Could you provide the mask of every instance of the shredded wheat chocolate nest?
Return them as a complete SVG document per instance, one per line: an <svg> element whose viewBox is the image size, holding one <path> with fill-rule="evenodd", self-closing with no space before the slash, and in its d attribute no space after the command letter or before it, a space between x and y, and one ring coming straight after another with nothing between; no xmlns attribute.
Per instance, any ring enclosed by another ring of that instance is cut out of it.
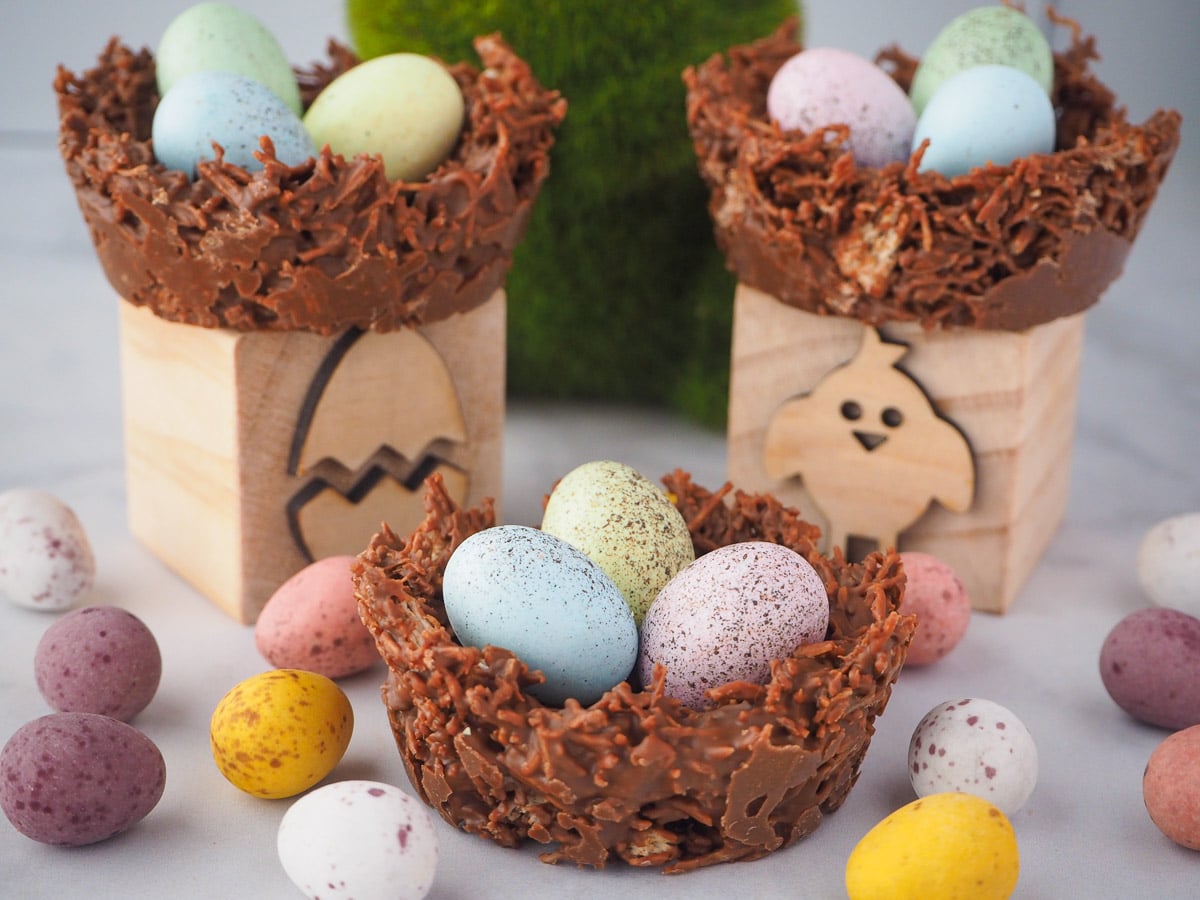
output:
<svg viewBox="0 0 1200 900"><path fill-rule="evenodd" d="M1110 91L1087 71L1087 62L1096 56L1093 38L1083 38L1076 23L1058 19L1072 28L1072 48L1055 57L1054 105L1059 117L1056 152L980 169L951 179L934 172L917 173L918 156L877 169L856 167L845 145L847 130L843 125L808 134L781 131L767 116L765 97L772 76L799 49L796 20L787 21L775 34L753 44L734 47L685 72L688 121L703 178L711 188L710 211L728 265L742 281L806 311L858 318L869 324L917 319L928 328L943 325L1020 330L1087 309L1118 274L1178 146L1180 117L1176 111L1158 111L1142 126L1129 124ZM907 90L917 62L893 47L880 52L879 62Z"/></svg>
<svg viewBox="0 0 1200 900"><path fill-rule="evenodd" d="M691 530L697 554L737 541L764 540L786 544L807 558L827 584L831 613L827 639L774 662L765 687L737 681L713 690L714 708L695 711L662 694L662 668L650 686L620 684L590 706L546 707L525 691L542 678L506 649L459 646L445 618L440 586L447 559L463 539L495 523L493 505L461 510L446 493L438 474L427 481L426 520L405 539L384 527L353 567L360 612L390 670L382 694L402 757L415 790L452 825L512 847L529 839L552 846L541 859L601 868L613 858L674 873L722 862L757 858L809 835L847 797L906 654L916 617L898 612L904 581L897 553L874 553L858 565L820 555L815 548L819 531L769 495L748 495L727 486L712 494L678 470L663 479Z"/></svg>
<svg viewBox="0 0 1200 900"><path fill-rule="evenodd" d="M307 330L327 334L352 326L384 331L435 321L482 304L502 284L540 185L547 176L554 132L566 113L566 101L537 83L526 64L496 35L475 40L483 71L462 63L448 67L463 92L467 110L462 134L449 159L421 182L388 182L378 157L343 158L323 152L314 160L291 168L275 160L269 140L263 143L265 169L255 174L221 160L202 163L195 181L154 161L150 135L157 99L154 60L148 49L135 53L112 38L95 68L77 76L60 67L55 83L60 113L59 147L106 276L122 297L171 321L234 329ZM298 73L305 105L338 74L358 62L348 50L330 42L331 63Z"/></svg>

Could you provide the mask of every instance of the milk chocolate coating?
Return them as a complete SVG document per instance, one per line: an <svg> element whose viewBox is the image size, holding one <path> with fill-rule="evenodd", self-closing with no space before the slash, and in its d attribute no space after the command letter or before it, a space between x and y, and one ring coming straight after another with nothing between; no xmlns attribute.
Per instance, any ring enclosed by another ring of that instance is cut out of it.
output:
<svg viewBox="0 0 1200 900"><path fill-rule="evenodd" d="M711 188L710 211L728 265L741 281L806 311L857 318L867 324L917 320L927 327L952 326L1021 330L1087 309L1118 274L1178 146L1181 116L1175 111L1157 111L1143 126L1130 125L1108 89L1088 73L1087 62L1096 57L1093 38L1082 39L1074 22L1072 48L1056 56L1053 102L1059 118L1056 153L1025 157L1005 166L988 166L954 178L917 170L921 155L877 169L856 167L845 143L849 133L843 125L812 133L784 132L767 118L765 98L772 76L800 48L794 19L760 42L736 47L686 71L688 121L703 178ZM917 63L894 47L880 53L879 62L907 90Z"/></svg>
<svg viewBox="0 0 1200 900"><path fill-rule="evenodd" d="M427 482L426 519L409 538L400 538L385 526L353 567L359 608L390 671L382 692L402 758L415 790L452 825L512 847L531 839L550 846L542 861L601 867L614 858L675 873L721 862L756 859L807 836L842 803L854 782L911 640L916 617L898 613L905 580L896 553L874 553L858 565L823 557L814 547L820 532L769 495L746 495L727 486L711 494L678 470L663 480L688 524L698 554L736 541L765 540L785 544L805 556L821 575L829 594L831 615L827 639L774 662L767 685L734 682L711 691L715 707L698 712L663 694L662 666L649 686L623 683L586 708L571 700L562 708L544 706L525 690L543 678L506 649L460 646L447 623L441 593L442 575L449 555L467 536L495 523L492 504L466 510L456 507L436 475Z"/></svg>
<svg viewBox="0 0 1200 900"><path fill-rule="evenodd" d="M245 330L307 330L329 335L350 326L386 331L435 321L482 304L503 282L540 185L547 176L554 132L566 113L566 101L537 83L526 65L495 35L476 40L483 72L461 63L448 68L464 93L466 112L462 134L449 159L420 183L388 182L379 157L342 158L323 149L317 158L292 168L277 161L268 139L262 143L264 171L253 173L219 159L201 164L197 179L156 162L149 134L157 101L154 60L148 49L136 53L111 39L95 68L77 76L60 67L55 83L60 113L60 150L106 276L121 297L172 321ZM298 74L306 105L335 76L358 61L349 51L331 42L331 64Z"/></svg>

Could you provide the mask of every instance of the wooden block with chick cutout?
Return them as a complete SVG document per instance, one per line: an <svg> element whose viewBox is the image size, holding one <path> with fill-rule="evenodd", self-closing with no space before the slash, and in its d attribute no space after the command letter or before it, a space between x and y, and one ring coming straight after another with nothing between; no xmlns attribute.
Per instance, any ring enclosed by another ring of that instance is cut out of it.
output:
<svg viewBox="0 0 1200 900"><path fill-rule="evenodd" d="M1083 324L1079 314L1022 332L924 328L914 323L887 323L876 330L855 320L807 313L747 286L739 284L735 300L728 438L728 478L747 489L770 491L822 527L827 549L838 545L852 557L887 546L933 553L957 570L977 609L1001 612L1008 608L1054 533L1065 510Z"/></svg>

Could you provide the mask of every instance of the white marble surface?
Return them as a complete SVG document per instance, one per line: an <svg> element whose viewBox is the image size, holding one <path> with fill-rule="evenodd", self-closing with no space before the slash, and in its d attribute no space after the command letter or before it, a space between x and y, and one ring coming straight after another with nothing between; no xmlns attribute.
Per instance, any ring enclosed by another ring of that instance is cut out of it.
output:
<svg viewBox="0 0 1200 900"><path fill-rule="evenodd" d="M845 858L868 827L911 798L904 762L909 734L926 710L944 699L981 695L1010 707L1029 725L1041 752L1041 779L1030 803L1013 818L1023 858L1017 897L1051 900L1066 897L1196 897L1200 855L1173 845L1154 828L1141 804L1140 779L1147 757L1167 733L1129 720L1106 696L1096 670L1104 634L1125 614L1147 604L1134 575L1134 553L1144 531L1167 515L1200 509L1200 348L1196 336L1200 251L1200 159L1192 136L1197 119L1194 0L1178 0L1134 17L1123 3L1087 4L1088 22L1109 58L1101 71L1138 117L1160 104L1184 109L1189 137L1120 279L1088 317L1067 519L1008 616L976 615L962 647L937 666L903 673L855 788L844 807L803 843L759 862L720 867L676 878L618 867L598 873L541 865L534 851L506 851L437 823L443 858L432 896L441 900L501 897L840 897ZM274 856L275 829L288 801L257 801L228 786L212 764L207 745L207 717L228 686L266 666L254 650L252 631L225 618L130 537L125 522L115 300L97 265L54 148L49 83L55 61L86 66L110 32L149 44L180 4L50 2L0 10L0 179L0 305L0 489L25 485L50 490L76 508L91 536L100 568L92 603L118 603L142 617L158 636L167 661L160 692L136 723L160 745L168 766L167 790L160 804L140 826L104 844L69 851L35 844L0 821L0 897L297 897ZM521 402L510 405L504 450L508 520L536 522L539 497L554 478L586 459L615 456L657 476L678 464L713 486L724 478L722 438L654 410ZM5 605L0 608L0 740L47 709L33 685L32 660L36 641L54 617ZM379 668L345 683L359 723L348 753L333 778L376 778L408 787L377 696ZM868 52L902 29L905 45L920 48L912 22L886 28L888 4L813 0L811 40ZM315 57L326 34L341 32L340 3L246 3L283 32L294 59ZM971 3L925 3L934 22Z"/></svg>

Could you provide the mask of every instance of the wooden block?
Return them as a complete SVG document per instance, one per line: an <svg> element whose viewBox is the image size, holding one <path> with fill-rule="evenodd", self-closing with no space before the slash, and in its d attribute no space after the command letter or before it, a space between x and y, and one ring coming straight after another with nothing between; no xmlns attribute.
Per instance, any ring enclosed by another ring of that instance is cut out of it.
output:
<svg viewBox="0 0 1200 900"><path fill-rule="evenodd" d="M386 333L352 330L328 337L304 332L238 332L174 324L125 302L120 303L122 373L128 514L131 531L167 564L236 619L251 623L279 584L312 559L362 551L383 520L403 535L422 520L423 478L440 470L452 495L464 504L477 504L486 496L501 499L506 296L500 289L488 302L469 312L418 328Z"/></svg>
<svg viewBox="0 0 1200 900"><path fill-rule="evenodd" d="M1063 318L1021 333L959 329L924 330L919 324L891 323L875 330L851 319L819 316L797 309L742 284L735 295L728 443L728 478L746 489L770 491L821 526L829 543L855 554L878 545L930 552L957 569L977 609L1001 612L1008 608L1056 530L1066 507L1083 327L1082 315Z"/></svg>

